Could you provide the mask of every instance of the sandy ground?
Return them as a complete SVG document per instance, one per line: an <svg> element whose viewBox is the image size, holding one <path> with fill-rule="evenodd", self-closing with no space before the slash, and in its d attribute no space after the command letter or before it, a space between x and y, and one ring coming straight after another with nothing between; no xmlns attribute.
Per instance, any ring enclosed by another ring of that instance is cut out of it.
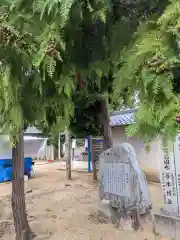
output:
<svg viewBox="0 0 180 240"><path fill-rule="evenodd" d="M36 166L35 172L35 179L31 179L26 187L32 189L32 193L28 193L26 196L27 210L29 222L32 229L36 235L36 240L44 240L48 239L55 240L116 240L124 239L131 240L149 240L160 239L154 237L152 233L152 227L151 223L146 224L143 232L124 231L116 229L114 225L96 221L96 216L98 201L98 189L97 185L93 183L91 174L74 172L72 173L73 180L67 183L65 180L65 172L58 169L58 164L43 164ZM14 240L14 233L10 200L11 196L11 183L0 183L0 239L7 240ZM154 209L157 210L162 206L162 199L160 187L158 184L149 184L154 204Z"/></svg>

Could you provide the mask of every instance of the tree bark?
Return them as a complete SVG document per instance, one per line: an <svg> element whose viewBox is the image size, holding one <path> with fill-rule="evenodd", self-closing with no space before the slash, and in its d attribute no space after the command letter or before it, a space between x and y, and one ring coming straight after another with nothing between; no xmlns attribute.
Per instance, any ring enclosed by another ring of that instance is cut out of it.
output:
<svg viewBox="0 0 180 240"><path fill-rule="evenodd" d="M62 159L61 158L61 145L60 132L58 135L58 160Z"/></svg>
<svg viewBox="0 0 180 240"><path fill-rule="evenodd" d="M109 114L108 109L108 100L107 98L103 98L101 101L101 120L102 128L102 132L104 139L104 148L107 149L111 148L113 145L112 131L111 130Z"/></svg>
<svg viewBox="0 0 180 240"><path fill-rule="evenodd" d="M67 129L65 133L66 145L66 178L67 180L71 180L72 179L71 176L71 145L70 134L68 130Z"/></svg>
<svg viewBox="0 0 180 240"><path fill-rule="evenodd" d="M12 162L13 170L12 191L12 207L14 223L15 226L16 240L29 240L33 239L33 235L30 229L27 218L25 202L24 187L24 146L23 133L23 129L21 129L19 134L19 138L12 150Z"/></svg>
<svg viewBox="0 0 180 240"><path fill-rule="evenodd" d="M54 160L59 160L59 155L58 150L54 145Z"/></svg>
<svg viewBox="0 0 180 240"><path fill-rule="evenodd" d="M93 180L96 181L98 180L97 175L97 170L96 165L94 161L94 158L92 158L93 160L92 161L93 175Z"/></svg>

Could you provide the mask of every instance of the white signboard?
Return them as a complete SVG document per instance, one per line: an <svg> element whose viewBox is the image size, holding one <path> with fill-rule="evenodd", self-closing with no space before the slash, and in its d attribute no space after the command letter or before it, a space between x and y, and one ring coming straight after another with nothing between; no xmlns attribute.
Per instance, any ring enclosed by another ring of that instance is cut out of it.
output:
<svg viewBox="0 0 180 240"><path fill-rule="evenodd" d="M76 147L76 139L73 139L72 142L72 148L75 149Z"/></svg>
<svg viewBox="0 0 180 240"><path fill-rule="evenodd" d="M176 178L175 163L174 156L174 152L172 148L172 150L167 157L163 153L164 157L164 161L161 164L161 171L160 176L161 180L161 184L164 191L164 205L163 209L168 212L175 213L177 214L179 212L177 198L177 193Z"/></svg>
<svg viewBox="0 0 180 240"><path fill-rule="evenodd" d="M130 165L122 163L104 163L104 171L103 169L104 175L104 192L107 193L113 194L119 196L130 197L131 195L130 170Z"/></svg>

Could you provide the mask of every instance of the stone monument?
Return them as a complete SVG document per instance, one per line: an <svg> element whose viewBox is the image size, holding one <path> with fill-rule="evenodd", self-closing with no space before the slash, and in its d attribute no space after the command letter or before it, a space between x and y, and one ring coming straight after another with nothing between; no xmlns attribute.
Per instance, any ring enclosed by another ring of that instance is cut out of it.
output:
<svg viewBox="0 0 180 240"><path fill-rule="evenodd" d="M155 234L159 234L165 237L169 237L172 239L180 239L180 132L176 138L175 143L171 145L167 156L161 149L162 154L161 161L161 170L160 172L161 186L163 190L164 200L164 205L160 212L154 213L154 230Z"/></svg>
<svg viewBox="0 0 180 240"><path fill-rule="evenodd" d="M144 173L141 170L138 163L136 154L134 149L129 143L123 143L103 152L100 156L100 164L99 168L100 174L100 185L99 192L100 200L105 199L109 201L109 205L111 214L111 218L114 223L119 227L120 222L121 218L125 217L130 219L132 223L132 227L137 231L141 227L140 220L140 216L143 215L149 214L152 204L148 187Z"/></svg>

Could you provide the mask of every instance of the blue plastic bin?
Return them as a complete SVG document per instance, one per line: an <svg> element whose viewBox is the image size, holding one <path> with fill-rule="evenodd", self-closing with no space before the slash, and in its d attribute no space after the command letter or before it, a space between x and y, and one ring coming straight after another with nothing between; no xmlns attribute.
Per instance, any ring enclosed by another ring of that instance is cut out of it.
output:
<svg viewBox="0 0 180 240"><path fill-rule="evenodd" d="M13 174L12 169L12 159L0 159L0 182L11 181L12 179ZM29 175L32 170L32 158L24 158L24 173L27 175Z"/></svg>

